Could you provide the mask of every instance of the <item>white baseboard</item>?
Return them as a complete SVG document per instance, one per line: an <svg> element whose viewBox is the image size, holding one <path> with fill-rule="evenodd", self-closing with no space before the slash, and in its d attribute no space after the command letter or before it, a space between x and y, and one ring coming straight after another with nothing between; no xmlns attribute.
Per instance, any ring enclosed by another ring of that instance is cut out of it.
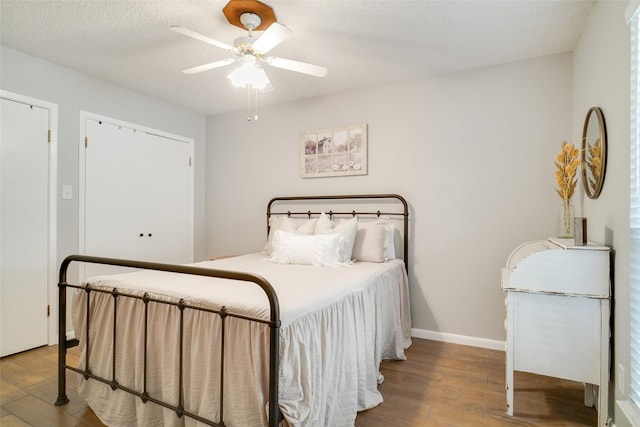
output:
<svg viewBox="0 0 640 427"><path fill-rule="evenodd" d="M505 350L505 341L493 340L468 336L440 332L420 329L412 328L411 333L412 336L418 338L427 339L451 343L471 346L503 351Z"/></svg>

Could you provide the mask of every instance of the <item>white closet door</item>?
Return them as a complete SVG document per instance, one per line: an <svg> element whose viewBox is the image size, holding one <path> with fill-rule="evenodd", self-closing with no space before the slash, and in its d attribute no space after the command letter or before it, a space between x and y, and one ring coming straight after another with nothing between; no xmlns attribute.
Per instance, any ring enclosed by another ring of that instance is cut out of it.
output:
<svg viewBox="0 0 640 427"><path fill-rule="evenodd" d="M140 169L145 177L145 185L144 194L146 198L144 205L145 209L139 232L143 234L142 243L150 261L182 264L193 261L192 239L186 237L192 235L192 227L191 154L191 146L184 142L143 132L138 135L143 154L140 160Z"/></svg>
<svg viewBox="0 0 640 427"><path fill-rule="evenodd" d="M49 175L48 110L1 98L1 115L0 218L0 357L47 344L47 290L49 223L48 200Z"/></svg>
<svg viewBox="0 0 640 427"><path fill-rule="evenodd" d="M135 224L139 223L141 216L139 198L144 197L141 183L143 176L138 164L134 130L103 122L88 120L87 125L88 145L85 149L85 216L85 253L89 255L124 258L135 258L138 254L136 250L138 243Z"/></svg>
<svg viewBox="0 0 640 427"><path fill-rule="evenodd" d="M192 153L192 144L105 121L87 119L86 125L87 146L84 151L85 159L85 224L84 237L86 254L91 255L169 263L187 263L193 261L192 190L193 181L190 160ZM85 277L114 272L120 270L96 265L85 265Z"/></svg>

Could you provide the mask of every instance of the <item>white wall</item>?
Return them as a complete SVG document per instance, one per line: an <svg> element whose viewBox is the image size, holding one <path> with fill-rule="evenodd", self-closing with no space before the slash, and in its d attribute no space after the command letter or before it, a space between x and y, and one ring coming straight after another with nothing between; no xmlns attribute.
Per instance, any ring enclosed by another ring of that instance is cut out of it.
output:
<svg viewBox="0 0 640 427"><path fill-rule="evenodd" d="M60 262L65 256L78 252L78 154L80 121L80 111L83 110L194 139L195 163L195 213L194 252L197 260L207 256L204 252L204 165L206 124L204 116L157 99L151 98L5 47L0 45L0 88L6 90L57 104L59 113L58 142L58 257ZM72 200L62 200L61 195L61 185L73 185L74 194Z"/></svg>
<svg viewBox="0 0 640 427"><path fill-rule="evenodd" d="M615 276L615 329L611 396L618 400L624 399L627 391L622 392L615 379L621 370L617 367L621 366L626 374L624 384L629 384L629 218L630 154L630 33L624 14L627 2L599 2L594 7L574 54L573 89L573 140L580 141L585 117L589 107L601 106L605 119L608 139L608 154L606 175L602 193L598 199L592 200L581 194L584 201L584 213L588 220L588 233L591 240L612 246L616 253L614 266ZM631 425L616 405L614 420L617 427Z"/></svg>
<svg viewBox="0 0 640 427"><path fill-rule="evenodd" d="M261 250L265 236L265 211L267 200L276 195L380 193L399 193L407 198L411 208L412 250L410 280L414 329L444 334L445 339L469 338L473 343L497 345L504 340L504 296L500 290L500 271L512 249L522 242L554 235L560 200L555 193L553 161L562 141L572 139L572 58L567 54L322 97L261 109L259 121L246 123L242 112L207 118L206 228L207 254L218 255ZM367 122L369 138L369 172L368 176L303 179L299 177L299 136L305 130Z"/></svg>

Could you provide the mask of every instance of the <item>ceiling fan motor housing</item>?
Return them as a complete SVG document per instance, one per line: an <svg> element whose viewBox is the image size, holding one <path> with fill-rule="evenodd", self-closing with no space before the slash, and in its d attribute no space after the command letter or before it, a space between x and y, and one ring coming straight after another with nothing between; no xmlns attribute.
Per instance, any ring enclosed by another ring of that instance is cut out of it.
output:
<svg viewBox="0 0 640 427"><path fill-rule="evenodd" d="M252 31L260 26L261 22L261 18L257 15L249 12L245 12L240 15L240 20L244 27L251 32Z"/></svg>
<svg viewBox="0 0 640 427"><path fill-rule="evenodd" d="M262 31L266 30L271 24L277 21L274 11L271 7L257 0L230 0L223 9L223 13L230 24L237 26L244 29L248 27L246 25L242 20L242 16L248 13L255 15L259 18L258 24L252 30Z"/></svg>

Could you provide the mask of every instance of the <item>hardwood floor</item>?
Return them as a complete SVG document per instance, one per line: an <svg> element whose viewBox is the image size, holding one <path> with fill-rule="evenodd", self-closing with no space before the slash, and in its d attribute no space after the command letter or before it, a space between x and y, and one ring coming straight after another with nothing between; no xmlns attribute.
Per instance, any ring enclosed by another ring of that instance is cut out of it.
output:
<svg viewBox="0 0 640 427"><path fill-rule="evenodd" d="M45 427L63 426L67 427L84 426L104 426L75 391L76 381L76 374L67 372L68 385L67 392L70 401L67 405L59 406L54 406L57 396L57 346L39 348L0 359L0 427L20 427L24 426ZM68 354L69 363L74 364L77 358L77 353L73 348Z"/></svg>
<svg viewBox="0 0 640 427"><path fill-rule="evenodd" d="M384 361L381 370L386 379L380 388L385 400L381 405L358 414L356 427L417 427L430 426L465 427L500 426L595 426L597 422L596 410L583 406L583 387L578 383L524 373L515 373L515 417L505 416L506 403L504 380L504 352L419 339L414 339L412 345L407 351L407 361ZM54 405L57 395L56 370L57 346L40 348L0 359L0 425L4 427L23 426L103 426L74 390L75 375L68 373L70 404L58 407ZM73 348L69 353L70 362L76 355Z"/></svg>
<svg viewBox="0 0 640 427"><path fill-rule="evenodd" d="M418 427L446 426L451 427L518 426L597 426L597 411L584 406L584 388L582 384L564 380L519 372L515 373L514 417L506 416L505 367L505 352L414 338L412 346L407 349L407 361L384 361L380 369L386 380L379 388L384 397L384 402L375 408L359 413L355 426Z"/></svg>

